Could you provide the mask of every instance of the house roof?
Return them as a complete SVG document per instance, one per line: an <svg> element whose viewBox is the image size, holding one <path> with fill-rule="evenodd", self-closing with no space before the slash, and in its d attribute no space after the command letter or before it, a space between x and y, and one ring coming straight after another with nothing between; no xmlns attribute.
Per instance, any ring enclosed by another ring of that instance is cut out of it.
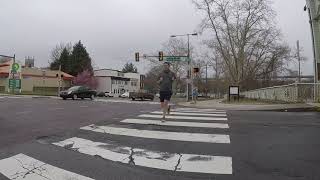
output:
<svg viewBox="0 0 320 180"><path fill-rule="evenodd" d="M43 70L44 72L45 70L45 75L44 77L49 78L56 78L56 74L59 74L59 71L55 70L51 70L36 68L24 68L26 67L22 68L22 76L37 77L43 77ZM13 62L12 60L0 64L0 77L9 77L10 67ZM64 80L71 80L74 76L71 75L64 72L61 72L62 75Z"/></svg>
<svg viewBox="0 0 320 180"><path fill-rule="evenodd" d="M120 72L122 71L118 70L110 69L106 68L102 68L104 69L97 69L93 71L97 71L108 70L112 71Z"/></svg>

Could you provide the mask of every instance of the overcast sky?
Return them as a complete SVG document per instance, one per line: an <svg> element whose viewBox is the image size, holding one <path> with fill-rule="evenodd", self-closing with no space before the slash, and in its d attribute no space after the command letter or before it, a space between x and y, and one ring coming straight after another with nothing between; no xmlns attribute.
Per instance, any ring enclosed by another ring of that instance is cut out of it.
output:
<svg viewBox="0 0 320 180"><path fill-rule="evenodd" d="M180 34L194 32L201 20L200 14L198 13L190 0L0 0L0 54L4 54L11 55L15 53L19 60L24 60L24 56L34 56L36 61L36 66L42 67L48 65L51 50L59 43L76 42L80 39L86 47L92 58L96 67L103 68L121 69L124 63L134 61L134 52L149 53L158 51L171 34ZM303 64L303 74L312 74L312 47L307 13L302 10L306 0L274 0L274 7L278 14L278 24L281 29L286 40L291 47L295 46L297 40L300 40L301 44L304 48L304 53L308 58L308 62ZM138 65L140 71L144 72L148 65L142 61ZM197 42L196 36L192 41ZM295 64L292 68L298 68Z"/></svg>

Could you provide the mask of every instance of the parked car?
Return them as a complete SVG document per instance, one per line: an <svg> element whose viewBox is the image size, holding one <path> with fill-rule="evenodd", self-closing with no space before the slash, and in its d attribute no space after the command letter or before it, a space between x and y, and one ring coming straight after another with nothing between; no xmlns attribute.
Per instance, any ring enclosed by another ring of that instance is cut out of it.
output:
<svg viewBox="0 0 320 180"><path fill-rule="evenodd" d="M83 99L86 98L90 98L92 100L96 97L97 93L95 90L91 90L90 88L83 86L75 86L70 88L66 91L62 91L60 94L60 97L65 100L68 98L72 98L74 100L79 98Z"/></svg>
<svg viewBox="0 0 320 180"><path fill-rule="evenodd" d="M129 98L133 100L133 101L137 99L143 100L148 99L153 101L154 99L154 94L150 93L142 92L130 92L129 94Z"/></svg>
<svg viewBox="0 0 320 180"><path fill-rule="evenodd" d="M105 97L105 93L103 92L97 92L97 97Z"/></svg>
<svg viewBox="0 0 320 180"><path fill-rule="evenodd" d="M114 94L110 92L105 92L105 97L114 97Z"/></svg>
<svg viewBox="0 0 320 180"><path fill-rule="evenodd" d="M129 98L129 92L126 92L122 94L119 96L122 98Z"/></svg>

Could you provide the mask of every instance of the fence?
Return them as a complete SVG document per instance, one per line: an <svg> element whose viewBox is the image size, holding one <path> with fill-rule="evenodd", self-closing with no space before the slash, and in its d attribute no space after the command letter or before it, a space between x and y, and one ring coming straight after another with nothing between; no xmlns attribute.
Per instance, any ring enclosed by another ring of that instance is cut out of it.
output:
<svg viewBox="0 0 320 180"><path fill-rule="evenodd" d="M295 83L289 85L277 86L259 89L249 91L241 93L243 95L247 98L256 99L271 100L289 102L319 102L320 100L320 83L315 84L313 83Z"/></svg>

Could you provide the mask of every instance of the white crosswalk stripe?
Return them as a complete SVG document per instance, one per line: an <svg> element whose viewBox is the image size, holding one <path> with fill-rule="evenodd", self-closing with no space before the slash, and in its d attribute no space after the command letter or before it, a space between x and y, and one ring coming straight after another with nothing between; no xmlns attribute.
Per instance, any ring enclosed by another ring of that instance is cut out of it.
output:
<svg viewBox="0 0 320 180"><path fill-rule="evenodd" d="M91 125L84 127L83 127L79 129L90 131L108 134L137 137L144 138L158 139L169 140L181 141L192 142L216 143L230 143L230 139L229 135L217 134L207 134L193 133L173 132L159 131L141 130L137 129L121 128L106 126L99 126Z"/></svg>
<svg viewBox="0 0 320 180"><path fill-rule="evenodd" d="M60 142L54 143L54 145L64 147L68 147L72 149L77 149L78 152L93 156L97 155L103 158L108 160L115 161L128 164L132 163L138 166L160 169L175 171L188 172L204 173L217 174L232 174L232 157L213 156L193 154L176 154L164 152L156 152L143 149L134 148L117 146L110 144L98 142L95 142L88 140L74 137Z"/></svg>
<svg viewBox="0 0 320 180"><path fill-rule="evenodd" d="M225 117L227 116L226 113L218 113L214 114L200 113L196 113L180 112L174 112L174 111L169 114L171 115L176 115L191 116L200 116L215 117ZM163 112L159 111L155 111L150 113L154 114L163 114Z"/></svg>
<svg viewBox="0 0 320 180"><path fill-rule="evenodd" d="M96 102L114 103L119 103L134 104L144 104L157 105L161 104L159 102L149 101L132 101L128 99L95 99Z"/></svg>
<svg viewBox="0 0 320 180"><path fill-rule="evenodd" d="M217 117L197 117L181 116L176 116L168 115L167 114L166 119L173 119L182 120L180 119L187 120L195 120L212 121L227 121L227 118ZM141 114L143 115L139 115L139 117L146 118L162 118L162 115L155 115L145 114Z"/></svg>
<svg viewBox="0 0 320 180"><path fill-rule="evenodd" d="M67 146L77 149L81 153L92 155L98 155L103 158L113 161L125 163L130 163L130 158L134 160L135 165L166 170L216 174L232 174L232 157L189 154L175 154L164 152L157 152L131 147L122 147L115 145L110 145L106 143L96 142L89 140L77 138L76 137L54 144L62 147ZM169 126L205 128L228 129L229 125L226 123L212 123L196 122L199 121L227 121L226 111L222 111L202 110L198 111L195 109L179 109L182 110L195 111L194 113L190 112L181 112L174 110L172 115L166 117L166 122L161 122L162 116L158 111L152 112L149 114L142 114L135 118L125 119L120 122L122 123L128 124L157 125L163 127ZM195 142L221 144L231 144L229 135L221 134L204 134L198 133L176 132L123 128L108 126L101 126L91 125L81 128L81 129L86 131L123 136L136 137L150 139L154 139L187 142ZM192 122L175 121L173 120L192 120ZM177 167L177 161L181 163ZM193 114L193 118L189 116ZM162 156L165 154L165 158Z"/></svg>
<svg viewBox="0 0 320 180"><path fill-rule="evenodd" d="M199 113L214 114L226 114L226 112L221 110L202 110L198 109L200 110L192 109L182 109L176 108L178 109L172 109L172 112L176 112L191 113Z"/></svg>
<svg viewBox="0 0 320 180"><path fill-rule="evenodd" d="M175 108L176 111L197 111L201 112L199 111L204 112L226 112L224 110L210 109L206 109L192 108Z"/></svg>
<svg viewBox="0 0 320 180"><path fill-rule="evenodd" d="M80 180L93 180L93 179L74 173L59 168L48 164L23 154L19 154L5 159L0 160L0 173L10 179L21 180L46 180L50 179L55 180L69 180L73 179Z"/></svg>
<svg viewBox="0 0 320 180"><path fill-rule="evenodd" d="M220 128L225 129L229 128L228 124L216 123L205 123L187 122L183 122L171 121L161 122L161 120L155 120L137 119L126 119L120 122L123 122L121 123L138 124L152 125L167 126L172 126L185 127L189 127L208 128Z"/></svg>

